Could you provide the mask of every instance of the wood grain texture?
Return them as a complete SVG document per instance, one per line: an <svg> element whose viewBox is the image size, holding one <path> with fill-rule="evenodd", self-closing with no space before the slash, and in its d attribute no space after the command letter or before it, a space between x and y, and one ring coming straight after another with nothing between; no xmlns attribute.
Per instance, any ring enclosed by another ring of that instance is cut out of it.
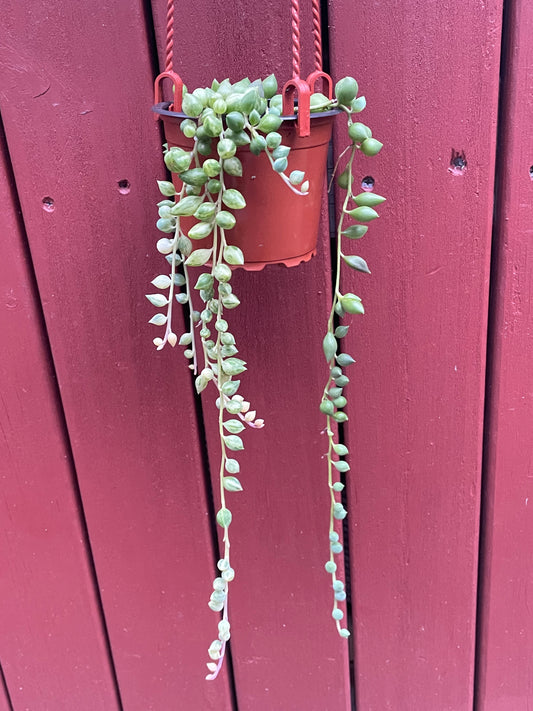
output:
<svg viewBox="0 0 533 711"><path fill-rule="evenodd" d="M532 456L533 382L531 359L533 348L533 256L531 244L533 233L533 182L530 173L533 163L533 74L533 8L530 2L518 1L509 5L503 79L501 139L497 155L498 177L498 196L495 250L496 266L493 283L491 357L488 423L486 483L483 559L483 586L477 711L525 711L533 705L533 637L530 599L533 591L533 561L531 550L533 535L533 460Z"/></svg>
<svg viewBox="0 0 533 711"><path fill-rule="evenodd" d="M373 276L347 274L342 289L361 295L366 311L345 342L358 364L352 367L347 442L352 454L348 499L355 626L357 703L365 711L466 711L472 708L479 506L487 311L502 2L422 2L418 0L373 1L362 4L341 0L330 3L332 70L336 76L353 73L369 103L361 118L386 145L380 155L372 159L361 156L355 177L374 176L376 192L389 198L365 238L351 250L367 259ZM466 152L467 170L457 176L449 171L452 150Z"/></svg>
<svg viewBox="0 0 533 711"><path fill-rule="evenodd" d="M231 640L238 704L240 711L284 711L303 708L312 711L339 711L350 708L346 645L338 636L330 615L333 603L330 580L323 567L329 553L327 477L322 456L327 446L320 432L325 425L318 409L327 369L320 349L330 300L329 251L327 221L323 218L318 256L308 263L292 269L273 265L258 273L236 273L232 284L243 304L227 316L249 370L242 376L241 391L266 423L264 430L244 432L246 451L239 455L244 493L230 496L232 557L237 574L230 593ZM212 2L180 2L179 68L189 88L211 82L213 77L265 76L274 71L280 82L290 77L290 4L279 1L263 6L236 3L233 16L241 18L237 27L225 32L222 10ZM214 418L213 393L205 392L203 405L212 473L218 475L218 428ZM312 37L309 30L305 36L304 66L311 68ZM205 52L205 63L193 63L199 47ZM157 20L159 47L163 46L162 21ZM303 14L302 27L310 26L310 15ZM153 4L156 17L163 10L158 2Z"/></svg>
<svg viewBox="0 0 533 711"><path fill-rule="evenodd" d="M0 559L2 572L0 576L0 663L15 711L26 709L56 709L60 711L113 711L118 710L101 617L87 551L87 543L81 523L68 449L65 441L56 385L51 367L41 314L18 212L2 131L0 137L0 233L0 282L1 288L0 337ZM10 710L0 672L0 710Z"/></svg>
<svg viewBox="0 0 533 711"><path fill-rule="evenodd" d="M179 368L181 355L169 352L156 353L151 340L157 333L147 322L154 312L143 294L153 289L149 283L164 265L155 257L157 189L155 179L163 173L160 132L150 112L152 76L142 3L85 3L81 9L58 0L49 3L7 4L2 18L7 34L2 49L1 106L64 405L124 708L130 711L168 711L174 708L231 709L227 679L215 686L205 684L204 648L211 631L212 614L207 607L213 554L208 525L197 430L188 370ZM120 193L119 181L128 180L130 189ZM48 196L53 202L54 211L43 210Z"/></svg>

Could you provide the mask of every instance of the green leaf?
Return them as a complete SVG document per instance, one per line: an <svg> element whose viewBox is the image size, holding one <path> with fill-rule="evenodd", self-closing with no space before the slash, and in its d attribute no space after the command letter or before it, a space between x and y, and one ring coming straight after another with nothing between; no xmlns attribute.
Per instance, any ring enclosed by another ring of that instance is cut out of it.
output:
<svg viewBox="0 0 533 711"><path fill-rule="evenodd" d="M198 117L201 113L204 107L203 102L196 96L188 93L183 96L182 105L182 109L185 114L192 117Z"/></svg>
<svg viewBox="0 0 533 711"><path fill-rule="evenodd" d="M375 219L379 217L379 215L373 208L366 206L362 206L351 210L347 213L354 219L363 222L367 222Z"/></svg>
<svg viewBox="0 0 533 711"><path fill-rule="evenodd" d="M328 415L333 415L335 410L334 406L332 402L328 400L322 400L322 401L319 408L322 413Z"/></svg>
<svg viewBox="0 0 533 711"><path fill-rule="evenodd" d="M193 338L191 333L183 333L179 340L179 345L184 346L188 345L192 343Z"/></svg>
<svg viewBox="0 0 533 711"><path fill-rule="evenodd" d="M240 374L246 370L246 363L242 359L230 357L223 361L222 362L222 369L224 373L231 376Z"/></svg>
<svg viewBox="0 0 533 711"><path fill-rule="evenodd" d="M358 239L364 236L368 230L368 226L364 225L352 225L345 229L342 233L342 235L346 236L350 239Z"/></svg>
<svg viewBox="0 0 533 711"><path fill-rule="evenodd" d="M224 421L223 425L226 430L232 434L238 434L244 430L245 428L241 421L234 419Z"/></svg>
<svg viewBox="0 0 533 711"><path fill-rule="evenodd" d="M192 252L185 262L186 265L191 266L202 266L208 262L212 255L213 249L197 249Z"/></svg>
<svg viewBox="0 0 533 711"><path fill-rule="evenodd" d="M205 172L200 168L194 168L183 172L179 174L179 178L188 185L199 187L203 186L209 179Z"/></svg>
<svg viewBox="0 0 533 711"><path fill-rule="evenodd" d="M333 490L337 492L341 492L345 487L341 482L335 482L332 486Z"/></svg>
<svg viewBox="0 0 533 711"><path fill-rule="evenodd" d="M171 284L171 278L167 275L160 275L153 279L151 283L157 288L163 289L167 289Z"/></svg>
<svg viewBox="0 0 533 711"><path fill-rule="evenodd" d="M362 96L355 99L351 102L350 108L353 113L358 113L365 109L366 105L366 97Z"/></svg>
<svg viewBox="0 0 533 711"><path fill-rule="evenodd" d="M333 417L337 422L342 423L348 421L348 417L346 413L342 411L338 411L333 414Z"/></svg>
<svg viewBox="0 0 533 711"><path fill-rule="evenodd" d="M240 380L229 380L222 384L221 390L224 395L231 397L236 394L240 385Z"/></svg>
<svg viewBox="0 0 533 711"><path fill-rule="evenodd" d="M209 381L206 377L200 374L195 380L195 387L198 394L200 394L207 386Z"/></svg>
<svg viewBox="0 0 533 711"><path fill-rule="evenodd" d="M292 185L298 185L302 183L304 179L305 175L304 171L294 170L290 173L289 178L289 180Z"/></svg>
<svg viewBox="0 0 533 711"><path fill-rule="evenodd" d="M323 340L323 349L326 359L328 362L333 359L337 350L337 342L335 336L329 331L325 336Z"/></svg>
<svg viewBox="0 0 533 711"><path fill-rule="evenodd" d="M149 320L149 323L156 325L164 325L167 321L167 317L165 314L159 313L155 315Z"/></svg>
<svg viewBox="0 0 533 711"><path fill-rule="evenodd" d="M162 307L168 304L168 299L164 295L160 294L147 294L146 297L154 306L158 307Z"/></svg>
<svg viewBox="0 0 533 711"><path fill-rule="evenodd" d="M361 150L365 155L370 156L374 156L378 154L381 150L384 144L374 138L371 137L364 140L361 144Z"/></svg>
<svg viewBox="0 0 533 711"><path fill-rule="evenodd" d="M372 133L368 126L360 122L356 122L349 125L348 131L350 139L355 142L361 142L371 137Z"/></svg>
<svg viewBox="0 0 533 711"><path fill-rule="evenodd" d="M263 91L264 96L266 99L270 99L276 94L278 87L277 79L274 74L272 74L262 81Z"/></svg>
<svg viewBox="0 0 533 711"><path fill-rule="evenodd" d="M229 449L233 451L239 451L245 449L241 438L237 435L228 435L222 437L226 446Z"/></svg>
<svg viewBox="0 0 533 711"><path fill-rule="evenodd" d="M240 466L238 461L234 459L228 458L227 458L225 462L225 470L231 474L235 474L239 473L240 469Z"/></svg>
<svg viewBox="0 0 533 711"><path fill-rule="evenodd" d="M223 528L227 528L231 523L232 519L232 515L229 509L225 508L221 508L217 513L216 516L217 523Z"/></svg>
<svg viewBox="0 0 533 711"><path fill-rule="evenodd" d="M332 446L336 454L340 456L346 456L349 452L348 448L343 444L338 443L340 444L336 444Z"/></svg>
<svg viewBox="0 0 533 711"><path fill-rule="evenodd" d="M336 361L341 367L345 367L352 364L356 362L349 354L345 353L341 353L336 356Z"/></svg>
<svg viewBox="0 0 533 711"><path fill-rule="evenodd" d="M335 461L333 462L332 462L334 466L339 472L344 473L349 471L350 467L348 463L344 461Z"/></svg>
<svg viewBox="0 0 533 711"><path fill-rule="evenodd" d="M160 192L165 196L175 196L176 192L174 185L168 181L161 181L157 181Z"/></svg>
<svg viewBox="0 0 533 711"><path fill-rule="evenodd" d="M371 273L365 260L359 256L351 255L342 255L344 262L353 269L362 272L370 274ZM348 311L344 305L343 303L343 308Z"/></svg>
<svg viewBox="0 0 533 711"><path fill-rule="evenodd" d="M236 295L231 293L226 296L221 298L222 303L225 308L230 309L236 308L240 303L240 301Z"/></svg>
<svg viewBox="0 0 533 711"><path fill-rule="evenodd" d="M349 326L338 326L335 330L335 334L334 334L336 338L342 338L346 336L348 332L349 328ZM334 376L332 372L333 377L335 377L335 374Z"/></svg>
<svg viewBox="0 0 533 711"><path fill-rule="evenodd" d="M195 212L194 215L197 219L206 222L210 222L214 219L217 208L216 204L208 202L203 202L198 208Z"/></svg>
<svg viewBox="0 0 533 711"><path fill-rule="evenodd" d="M286 158L279 158L275 160L273 164L273 168L276 172L280 173L284 172L287 168L288 166L288 162Z"/></svg>
<svg viewBox="0 0 533 711"><path fill-rule="evenodd" d="M235 477L231 476L226 476L228 477L223 477L223 485L226 490L231 492L235 492L242 491L243 488L239 480Z"/></svg>
<svg viewBox="0 0 533 711"><path fill-rule="evenodd" d="M234 265L244 265L244 257L243 253L241 249L235 246L229 245L224 248L223 256L225 261L229 264Z"/></svg>
<svg viewBox="0 0 533 711"><path fill-rule="evenodd" d="M373 207L386 201L386 198L372 192L362 192L353 198L354 202L359 206L366 206Z"/></svg>
<svg viewBox="0 0 533 711"><path fill-rule="evenodd" d="M245 200L241 192L235 189L228 189L223 192L222 197L222 201L225 205L231 209L243 209L246 205Z"/></svg>
<svg viewBox="0 0 533 711"><path fill-rule="evenodd" d="M358 89L357 81L352 77L343 77L335 86L335 95L339 103L346 106L350 105L357 95Z"/></svg>
<svg viewBox="0 0 533 711"><path fill-rule="evenodd" d="M279 117L271 113L268 113L262 117L257 127L258 130L262 132L267 134L271 132L275 131L279 128L282 123L282 119Z"/></svg>
<svg viewBox="0 0 533 711"><path fill-rule="evenodd" d="M197 239L202 239L206 237L211 233L213 226L212 224L205 222L198 222L189 230L188 235L189 238L194 240Z"/></svg>
<svg viewBox="0 0 533 711"><path fill-rule="evenodd" d="M340 300L342 307L347 313L354 314L364 314L364 308L360 298L355 295L351 293L346 293Z"/></svg>

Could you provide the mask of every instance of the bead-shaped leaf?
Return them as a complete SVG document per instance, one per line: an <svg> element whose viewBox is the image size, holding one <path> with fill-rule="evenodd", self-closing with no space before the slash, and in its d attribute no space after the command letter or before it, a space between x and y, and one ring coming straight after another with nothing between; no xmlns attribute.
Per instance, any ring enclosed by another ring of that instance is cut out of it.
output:
<svg viewBox="0 0 533 711"><path fill-rule="evenodd" d="M233 474L237 474L240 470L240 466L238 461L234 459L230 458L228 458L225 462L225 469L228 473Z"/></svg>
<svg viewBox="0 0 533 711"><path fill-rule="evenodd" d="M216 517L217 522L222 528L227 528L230 524L232 520L232 515L229 509L226 508L222 508L217 512Z"/></svg>
<svg viewBox="0 0 533 711"><path fill-rule="evenodd" d="M235 492L242 491L243 488L240 482L236 477L232 476L223 477L223 485L226 490L231 492Z"/></svg>
<svg viewBox="0 0 533 711"><path fill-rule="evenodd" d="M238 358L231 357L222 361L222 369L225 374L231 376L240 374L246 370L246 362Z"/></svg>
<svg viewBox="0 0 533 711"><path fill-rule="evenodd" d="M160 192L165 196L175 196L176 192L174 185L168 181L161 181L157 181Z"/></svg>
<svg viewBox="0 0 533 711"><path fill-rule="evenodd" d="M162 294L147 294L146 297L154 306L159 307L164 306L168 304L168 299Z"/></svg>
<svg viewBox="0 0 533 711"><path fill-rule="evenodd" d="M349 471L350 467L348 463L344 461L334 461L333 464L337 471L344 473Z"/></svg>
<svg viewBox="0 0 533 711"><path fill-rule="evenodd" d="M342 234L350 239L359 239L365 235L368 230L368 226L364 225L351 225L342 232Z"/></svg>
<svg viewBox="0 0 533 711"><path fill-rule="evenodd" d="M228 435L223 437L224 442L227 448L233 451L239 451L244 449L244 445L241 438L237 435Z"/></svg>
<svg viewBox="0 0 533 711"><path fill-rule="evenodd" d="M340 443L333 445L333 448L336 454L340 456L344 456L348 454L348 449L344 444Z"/></svg>
<svg viewBox="0 0 533 711"><path fill-rule="evenodd" d="M232 434L238 434L244 430L245 428L241 421L235 419L231 419L223 423L225 429Z"/></svg>
<svg viewBox="0 0 533 711"><path fill-rule="evenodd" d="M169 287L171 283L171 278L167 275L159 275L151 282L156 288L165 289Z"/></svg>
<svg viewBox="0 0 533 711"><path fill-rule="evenodd" d="M149 320L149 323L156 325L164 325L167 321L167 317L165 314L159 313L155 315Z"/></svg>
<svg viewBox="0 0 533 711"><path fill-rule="evenodd" d="M228 189L223 192L222 201L225 205L231 209L241 209L246 206L246 202L241 192L235 189Z"/></svg>
<svg viewBox="0 0 533 711"><path fill-rule="evenodd" d="M190 255L185 262L186 265L191 266L202 266L208 262L212 255L213 249L195 249Z"/></svg>
<svg viewBox="0 0 533 711"><path fill-rule="evenodd" d="M213 226L212 224L205 222L198 222L189 230L188 235L189 238L194 240L197 239L202 239L206 237L211 233Z"/></svg>
<svg viewBox="0 0 533 711"><path fill-rule="evenodd" d="M192 216L203 202L203 196L186 196L181 199L175 206L171 208L171 213L176 216Z"/></svg>
<svg viewBox="0 0 533 711"><path fill-rule="evenodd" d="M323 349L326 359L328 362L334 358L337 348L337 342L335 337L332 332L328 332L325 336L323 340Z"/></svg>
<svg viewBox="0 0 533 711"><path fill-rule="evenodd" d="M346 336L348 332L349 328L349 326L338 326L335 330L334 334L336 338L342 338ZM333 377L337 377L336 376L332 374Z"/></svg>
<svg viewBox="0 0 533 711"><path fill-rule="evenodd" d="M355 203L359 206L366 206L373 207L382 203L386 200L386 198L372 192L362 192L353 198Z"/></svg>
<svg viewBox="0 0 533 711"><path fill-rule="evenodd" d="M372 208L367 206L361 206L349 211L349 215L354 219L363 222L368 222L373 220L379 217L378 213Z"/></svg>
<svg viewBox="0 0 533 711"><path fill-rule="evenodd" d="M341 353L336 356L336 360L338 364L342 367L345 367L356 362L355 361L349 354L345 353Z"/></svg>
<svg viewBox="0 0 533 711"><path fill-rule="evenodd" d="M228 264L235 265L244 265L244 256L242 250L238 247L230 245L225 247L223 255L225 260Z"/></svg>
<svg viewBox="0 0 533 711"><path fill-rule="evenodd" d="M231 397L236 394L240 385L240 380L228 380L222 385L221 389L223 394L229 397Z"/></svg>
<svg viewBox="0 0 533 711"><path fill-rule="evenodd" d="M365 260L359 256L351 255L342 255L344 262L353 269L362 272L370 274L371 273ZM347 310L343 303L343 307Z"/></svg>

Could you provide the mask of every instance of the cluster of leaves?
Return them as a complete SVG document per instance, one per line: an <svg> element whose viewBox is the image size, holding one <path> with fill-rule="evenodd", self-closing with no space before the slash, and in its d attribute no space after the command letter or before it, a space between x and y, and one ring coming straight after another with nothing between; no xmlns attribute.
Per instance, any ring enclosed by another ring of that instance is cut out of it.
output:
<svg viewBox="0 0 533 711"><path fill-rule="evenodd" d="M364 236L368 229L367 223L379 216L374 207L385 201L384 197L367 191L354 195L353 163L358 150L369 156L377 155L382 147L382 143L373 138L371 130L362 123L353 121L354 105L360 110L365 104L363 97L357 98L358 85L354 78L346 77L336 85L337 105L346 113L348 122L348 133L351 143L339 157L349 153L346 169L337 177L338 186L346 192L337 228L337 251L333 302L323 343L323 349L329 368L328 376L320 405L320 411L326 415L326 433L328 437L327 467L328 471L328 485L330 493L329 558L325 565L326 571L331 574L334 597L332 616L341 637L349 638L350 630L340 625L345 615L339 604L347 599L343 581L337 575L338 567L334 556L342 553L343 549L339 534L335 529L335 521L342 521L348 514L341 500L341 493L345 486L343 479L351 467L345 458L349 453L348 448L342 443L335 441L335 433L331 425L346 422L348 417L344 409L348 403L344 391L350 380L343 370L355 362L351 354L341 351L340 342L348 333L349 326L341 323L345 316L364 314L364 308L360 297L350 292L340 293L341 268L343 264L358 272L371 273L363 257L345 254L342 250L342 239L355 240ZM347 220L357 223L347 225Z"/></svg>
<svg viewBox="0 0 533 711"><path fill-rule="evenodd" d="M196 390L199 394L211 385L215 387L221 452L219 477L220 505L215 519L223 531L224 553L218 564L218 574L214 581L209 607L223 616L218 625L218 636L209 647L208 679L215 679L221 667L230 633L228 614L228 585L236 576L230 562L229 527L233 517L226 503L226 492L242 492L239 463L234 453L245 449L241 434L246 426L261 428L264 423L239 392L240 380L234 379L246 370L246 362L237 356L239 350L224 313L238 307L240 302L231 285L233 269L244 264L245 254L227 238L237 223L239 211L246 206L245 196L236 188L227 186L228 180L242 176L243 167L238 154L239 148L247 146L254 155L265 154L273 169L293 192L304 197L310 187L302 171L294 170L287 174L290 148L283 145L280 132L282 100L275 77L271 75L263 80L243 80L232 85L228 79L183 95L183 110L186 115L179 126L185 138L192 139L190 149L174 146L165 146L165 165L175 175L174 182L158 181L164 199L158 203L159 213L158 228L166 235L157 241L157 249L170 263L169 273L161 274L151 282L160 291L146 296L154 306L167 309L151 318L149 323L165 327L164 336L153 339L158 351L166 345L181 345L195 375ZM327 415L327 430L330 441L328 457L330 487L332 494L332 519L342 519L346 514L343 505L333 498L343 485L332 481L332 468L344 473L349 467L345 461L333 461L332 453L342 456L348 454L345 446L334 442L331 421L341 422L348 418L342 410L346 402L341 390L348 381L341 369L354 361L349 355L337 352L337 340L345 334L348 327L333 328L334 314L363 313L361 300L353 294L339 294L340 258L353 268L368 272L367 264L359 257L343 255L339 247L337 281L333 306L324 343L331 374L320 409ZM311 112L340 108L348 114L351 153L347 168L339 177L339 183L348 190L338 234L353 238L361 237L368 228L360 224L344 228L343 219L347 215L362 223L377 217L368 198L352 197L351 165L357 149L370 156L380 151L381 145L363 124L353 122L351 116L365 108L365 97L358 97L355 79L345 78L338 83L334 100L316 92L311 98ZM331 523L330 528L331 558L326 567L332 573L335 596L334 618L342 636L350 634L338 624L343 615L336 603L346 598L342 582L336 578L333 554L343 550ZM179 338L172 328L173 300L187 307L189 327ZM190 268L203 268L195 282ZM203 303L201 310L194 308L197 297ZM348 211L349 200L355 201L356 207Z"/></svg>

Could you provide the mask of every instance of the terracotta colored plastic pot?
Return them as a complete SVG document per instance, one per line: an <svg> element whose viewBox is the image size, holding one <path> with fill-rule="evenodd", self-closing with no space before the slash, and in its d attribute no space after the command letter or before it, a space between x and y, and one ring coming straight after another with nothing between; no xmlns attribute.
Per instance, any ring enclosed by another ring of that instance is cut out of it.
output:
<svg viewBox="0 0 533 711"><path fill-rule="evenodd" d="M268 264L282 263L288 266L295 266L301 262L309 260L316 252L316 247L327 158L328 144L331 137L333 119L338 110L311 115L311 134L306 137L297 136L295 116L284 117L284 121L278 131L283 137L282 143L290 148L288 174L293 170L302 170L310 184L309 195L296 195L272 168L267 156L263 153L258 156L253 155L247 147L238 147L237 154L243 165L243 177L225 176L226 187L240 189L247 203L244 209L236 211L237 225L226 233L227 243L240 247L244 254L245 262L244 268L248 270L259 270ZM186 118L185 114L167 111L169 103L161 103L153 107L153 111L160 114L164 124L165 134L169 147L177 146L191 151L194 139L187 139L179 129L181 121ZM210 247L210 238L194 241L195 248ZM181 190L182 184L177 175L172 175L176 189Z"/></svg>

